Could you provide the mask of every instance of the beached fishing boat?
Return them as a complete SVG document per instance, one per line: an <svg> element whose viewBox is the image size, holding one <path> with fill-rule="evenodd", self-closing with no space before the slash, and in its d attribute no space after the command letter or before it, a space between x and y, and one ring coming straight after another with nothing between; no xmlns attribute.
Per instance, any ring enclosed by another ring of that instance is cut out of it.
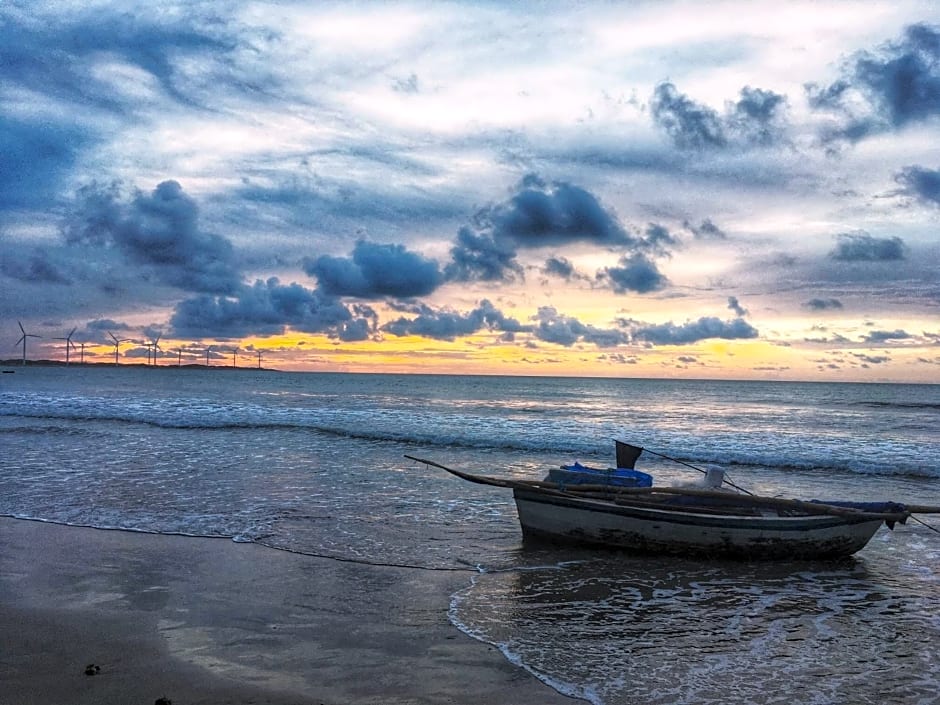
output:
<svg viewBox="0 0 940 705"><path fill-rule="evenodd" d="M670 504L670 500L647 495L645 500L626 497L611 499L578 496L571 492L558 494L543 488L514 487L513 491L524 536L600 545L647 553L702 555L754 559L827 558L851 555L864 547L885 521L905 521L906 515L900 506L893 512L872 512L849 508L841 515L815 514L756 507L750 504L710 503L708 497L699 497L700 504Z"/></svg>
<svg viewBox="0 0 940 705"><path fill-rule="evenodd" d="M550 471L545 480L515 480L465 473L422 458L405 457L437 467L468 481L512 489L524 537L594 545L645 553L724 557L751 560L828 559L852 555L867 544L883 524L892 527L907 520L915 509L919 512L940 512L938 507L912 507L892 502L824 502L765 497L722 489L723 477L712 473L704 487L658 487L604 482L604 475L591 468L564 466L564 473L584 475L557 483L558 475ZM618 460L634 468L618 444ZM629 445L630 452L643 450Z"/></svg>

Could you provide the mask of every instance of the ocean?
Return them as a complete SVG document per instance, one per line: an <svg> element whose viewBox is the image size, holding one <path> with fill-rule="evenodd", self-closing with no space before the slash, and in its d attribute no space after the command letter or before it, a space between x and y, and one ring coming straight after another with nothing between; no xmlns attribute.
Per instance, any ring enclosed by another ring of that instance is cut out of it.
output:
<svg viewBox="0 0 940 705"><path fill-rule="evenodd" d="M510 492L469 483L403 457L411 454L471 472L540 480L549 467L572 462L604 467L613 463L615 438L699 467L722 466L735 483L760 494L819 499L888 500L940 506L940 385L907 385L293 373L260 370L74 366L25 367L0 376L0 515L73 525L198 536L222 536L279 550L370 564L464 572L467 584L451 597L448 615L455 628L498 648L507 659L561 692L598 705L738 703L940 703L940 535L917 522L880 531L862 552L844 561L759 564L635 556L596 549L523 545ZM646 452L636 464L663 485L698 480L695 470ZM922 518L940 528L940 515Z"/></svg>

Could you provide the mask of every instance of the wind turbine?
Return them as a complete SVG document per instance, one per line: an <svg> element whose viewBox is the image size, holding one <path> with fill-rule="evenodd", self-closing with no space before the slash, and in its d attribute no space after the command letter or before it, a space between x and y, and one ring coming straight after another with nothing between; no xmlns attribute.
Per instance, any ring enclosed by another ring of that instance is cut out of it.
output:
<svg viewBox="0 0 940 705"><path fill-rule="evenodd" d="M160 350L158 343L161 336L157 335L155 339L153 339L149 342L145 342L144 344L147 348L148 360L148 364L151 364L151 352L153 356L153 364L157 366L157 351Z"/></svg>
<svg viewBox="0 0 940 705"><path fill-rule="evenodd" d="M207 368L210 366L209 361L209 357L212 346L208 346L205 351L206 362L206 366Z"/></svg>
<svg viewBox="0 0 940 705"><path fill-rule="evenodd" d="M128 342L128 339L119 339L114 336L109 330L108 332L109 336L114 340L114 346L115 350L114 354L115 358L115 365L119 365L118 359L119 349L119 345L124 342Z"/></svg>
<svg viewBox="0 0 940 705"><path fill-rule="evenodd" d="M236 360L236 356L239 349L236 347L232 350L233 358L233 368L237 368Z"/></svg>
<svg viewBox="0 0 940 705"><path fill-rule="evenodd" d="M80 364L84 364L84 352L86 345L85 341L77 345L80 347Z"/></svg>
<svg viewBox="0 0 940 705"><path fill-rule="evenodd" d="M262 350L257 350L256 353L258 360L258 369L261 369L262 354Z"/></svg>
<svg viewBox="0 0 940 705"><path fill-rule="evenodd" d="M22 365L25 366L26 364L26 352L27 338L30 337L41 338L41 336L34 334L27 334L20 321L17 321L21 331L22 335L21 337L14 346L18 345L22 342Z"/></svg>
<svg viewBox="0 0 940 705"><path fill-rule="evenodd" d="M78 347L73 343L72 344L71 338L77 328L73 328L70 333L66 337L62 337L54 338L56 340L62 340L66 341L65 347L66 355L66 365L69 366L70 356L70 348Z"/></svg>

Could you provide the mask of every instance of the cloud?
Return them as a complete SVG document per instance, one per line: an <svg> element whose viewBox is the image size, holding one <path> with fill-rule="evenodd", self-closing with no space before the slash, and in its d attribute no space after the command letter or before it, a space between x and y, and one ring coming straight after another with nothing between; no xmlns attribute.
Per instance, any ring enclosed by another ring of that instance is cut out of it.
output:
<svg viewBox="0 0 940 705"><path fill-rule="evenodd" d="M694 343L701 340L714 338L725 339L748 339L757 337L759 333L755 328L741 318L734 319L730 321L722 321L715 317L703 317L695 321L675 326L672 322L655 325L639 325L633 331L634 339L648 342L657 345L682 345Z"/></svg>
<svg viewBox="0 0 940 705"><path fill-rule="evenodd" d="M479 234L467 227L463 227L458 231L457 242L451 250L452 261L445 267L444 274L449 281L511 281L522 277L522 268L516 260L516 248L509 242L497 242L490 234Z"/></svg>
<svg viewBox="0 0 940 705"><path fill-rule="evenodd" d="M144 267L163 283L189 291L209 293L233 293L241 283L241 277L231 242L222 236L201 232L198 227L198 207L175 180L161 182L150 195L137 191L129 201L124 202L119 184L102 185L92 184L81 188L62 227L65 243L76 246L115 247L132 263Z"/></svg>
<svg viewBox="0 0 940 705"><path fill-rule="evenodd" d="M917 166L907 166L895 176L895 180L902 187L901 192L931 205L940 206L940 170L929 169Z"/></svg>
<svg viewBox="0 0 940 705"><path fill-rule="evenodd" d="M656 265L645 256L641 254L622 257L617 267L608 267L598 272L597 277L598 281L605 283L617 293L625 293L629 291L640 293L647 293L664 288L668 282L665 276L660 273Z"/></svg>
<svg viewBox="0 0 940 705"><path fill-rule="evenodd" d="M94 138L88 129L70 121L52 117L33 121L21 120L11 116L0 114L0 174L4 175L0 180L0 212L7 212L19 209L48 207L49 202L57 195L58 187L72 172L82 150L90 145ZM0 67L3 63L3 51L0 47ZM4 72L4 82L9 74Z"/></svg>
<svg viewBox="0 0 940 705"><path fill-rule="evenodd" d="M570 280L577 276L574 266L567 258L561 257L550 257L545 262L544 266L541 271L546 274L556 276L566 280Z"/></svg>
<svg viewBox="0 0 940 705"><path fill-rule="evenodd" d="M854 357L863 362L863 368L869 364L883 364L891 361L891 358L887 355L871 355L860 353L849 353Z"/></svg>
<svg viewBox="0 0 940 705"><path fill-rule="evenodd" d="M436 262L409 251L404 246L392 244L386 245L361 240L355 244L351 259L326 256L304 260L304 271L317 278L319 288L328 296L345 296L369 299L385 297L409 298L431 294L443 281L443 276Z"/></svg>
<svg viewBox="0 0 940 705"><path fill-rule="evenodd" d="M671 253L670 248L679 246L681 243L676 237L672 235L668 229L660 224L649 223L643 235L636 243L638 249L658 255L663 256L669 256Z"/></svg>
<svg viewBox="0 0 940 705"><path fill-rule="evenodd" d="M605 208L595 196L581 187L563 181L547 182L533 173L522 179L508 199L478 210L474 215L472 225L459 229L456 245L451 250L452 262L445 267L445 278L454 281L511 281L522 277L522 269L517 260L518 250L563 246L575 243L586 243L605 248L627 250L642 248L661 251L666 245L674 242L665 229L651 231L644 237L638 237L626 231L613 212Z"/></svg>
<svg viewBox="0 0 940 705"><path fill-rule="evenodd" d="M737 138L749 144L769 145L778 140L782 126L782 112L786 105L786 97L771 91L747 86L741 89L739 100L727 107L728 116L726 121Z"/></svg>
<svg viewBox="0 0 940 705"><path fill-rule="evenodd" d="M536 338L543 341L569 347L580 341L593 344L599 347L613 347L629 342L629 338L625 332L619 329L603 329L590 325L582 323L575 318L561 314L552 306L539 307L538 313L532 318L538 322L533 331Z"/></svg>
<svg viewBox="0 0 940 705"><path fill-rule="evenodd" d="M598 356L598 360L607 360L616 364L629 364L634 365L639 363L639 359L634 356L630 356L619 353L606 353Z"/></svg>
<svg viewBox="0 0 940 705"><path fill-rule="evenodd" d="M17 174L17 178L0 178L0 210L45 206L60 195L59 188L77 167L86 167L96 148L112 139L124 120L135 120L149 107L157 105L168 114L167 104L219 107L219 91L239 86L244 91L251 82L242 79L250 52L238 53L249 42L233 38L232 23L219 19L214 10L193 6L182 12L149 11L141 6L128 13L99 4L85 8L78 4L34 3L4 3L0 12L0 71L5 89L0 120L0 174ZM210 83L215 91L205 90Z"/></svg>
<svg viewBox="0 0 940 705"><path fill-rule="evenodd" d="M119 340L121 331L127 331L131 330L131 325L108 318L90 320L74 335L74 339L78 341L102 343L113 345L114 342L109 333L113 333Z"/></svg>
<svg viewBox="0 0 940 705"><path fill-rule="evenodd" d="M862 338L863 341L874 344L880 344L888 341L912 339L912 335L901 329L892 331L872 331L867 335Z"/></svg>
<svg viewBox="0 0 940 705"><path fill-rule="evenodd" d="M727 239L727 234L712 222L711 219L705 218L698 227L693 225L687 220L682 225L687 229L692 232L694 237L701 240L722 240Z"/></svg>
<svg viewBox="0 0 940 705"><path fill-rule="evenodd" d="M724 116L709 107L697 103L678 91L675 85L669 82L663 82L656 86L651 103L651 113L654 124L669 135L677 147L687 149L724 148L730 146L770 145L783 137L783 111L786 105L785 97L774 92L747 86L741 89L739 101L726 103Z"/></svg>
<svg viewBox="0 0 940 705"><path fill-rule="evenodd" d="M873 51L860 51L850 57L843 67L840 78L827 86L808 84L806 88L812 108L836 111L843 123L827 137L855 141L885 130L896 129L940 115L940 34L935 27L919 23L907 27L899 40L887 43Z"/></svg>
<svg viewBox="0 0 940 705"><path fill-rule="evenodd" d="M249 93L256 90L261 78L251 74L259 69L251 60L267 39L262 28L252 37L253 30L224 18L211 4L191 6L186 12L166 12L139 7L132 13L101 6L43 7L49 3L36 3L28 13L7 13L0 28L0 65L15 66L15 83L30 93L50 95L68 105L116 114L133 113L144 96L154 101L163 96L183 106L220 108L206 97L211 94L217 97L219 89ZM137 83L137 91L121 90L129 76ZM277 79L268 71L262 76L270 90ZM216 92L206 91L210 85Z"/></svg>
<svg viewBox="0 0 940 705"><path fill-rule="evenodd" d="M837 236L838 241L836 247L829 255L831 259L843 262L875 262L903 260L905 256L905 247L903 242L899 237L883 238L876 238L866 233L845 233Z"/></svg>
<svg viewBox="0 0 940 705"><path fill-rule="evenodd" d="M706 106L699 105L678 91L672 83L664 82L656 86L651 104L651 113L654 123L666 132L680 148L724 147L727 143L721 119L716 111Z"/></svg>
<svg viewBox="0 0 940 705"><path fill-rule="evenodd" d="M471 335L483 329L512 333L528 331L530 327L523 325L515 319L506 316L492 305L490 301L483 299L477 308L467 313L462 313L449 309L434 310L426 305L419 305L415 310L419 313L416 317L409 319L401 317L382 326L382 330L396 336L402 337L411 335L451 341L459 337Z"/></svg>
<svg viewBox="0 0 940 705"><path fill-rule="evenodd" d="M746 316L748 312L744 307L740 305L739 300L733 296L729 296L728 299L728 308L736 314L737 316L742 317Z"/></svg>
<svg viewBox="0 0 940 705"><path fill-rule="evenodd" d="M584 189L566 182L547 183L533 173L523 179L516 192L508 200L478 212L475 218L498 240L503 239L514 242L521 247L557 246L580 241L614 246L632 244L633 240L625 231L613 214L602 206L595 196Z"/></svg>
<svg viewBox="0 0 940 705"><path fill-rule="evenodd" d="M806 308L816 311L833 310L843 309L842 303L838 300L834 298L814 298L807 301L803 304Z"/></svg>
<svg viewBox="0 0 940 705"><path fill-rule="evenodd" d="M347 335L359 325L354 323L351 311L339 301L316 290L311 290L295 283L283 286L276 277L265 281L257 280L252 286L242 285L234 296L218 296L202 295L182 301L176 307L170 318L170 325L174 335L195 338L236 338L251 335L271 335L282 334L289 328L306 333L326 333L339 336L341 330Z"/></svg>
<svg viewBox="0 0 940 705"><path fill-rule="evenodd" d="M28 252L23 252L7 246L0 261L0 272L9 277L20 281L27 282L49 284L72 284L72 278L69 274L66 266L54 261L52 257L41 248L37 247Z"/></svg>

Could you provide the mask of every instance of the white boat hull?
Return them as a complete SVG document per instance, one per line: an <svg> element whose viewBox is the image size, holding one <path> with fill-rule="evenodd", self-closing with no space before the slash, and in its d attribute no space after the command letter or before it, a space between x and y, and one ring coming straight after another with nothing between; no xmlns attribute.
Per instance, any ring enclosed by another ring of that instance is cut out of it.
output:
<svg viewBox="0 0 940 705"><path fill-rule="evenodd" d="M647 553L719 556L750 559L809 559L848 556L864 547L884 522L879 519L830 516L745 516L733 514L697 513L681 507L653 508L516 488L514 495L524 536L546 538L559 541L591 544Z"/></svg>

